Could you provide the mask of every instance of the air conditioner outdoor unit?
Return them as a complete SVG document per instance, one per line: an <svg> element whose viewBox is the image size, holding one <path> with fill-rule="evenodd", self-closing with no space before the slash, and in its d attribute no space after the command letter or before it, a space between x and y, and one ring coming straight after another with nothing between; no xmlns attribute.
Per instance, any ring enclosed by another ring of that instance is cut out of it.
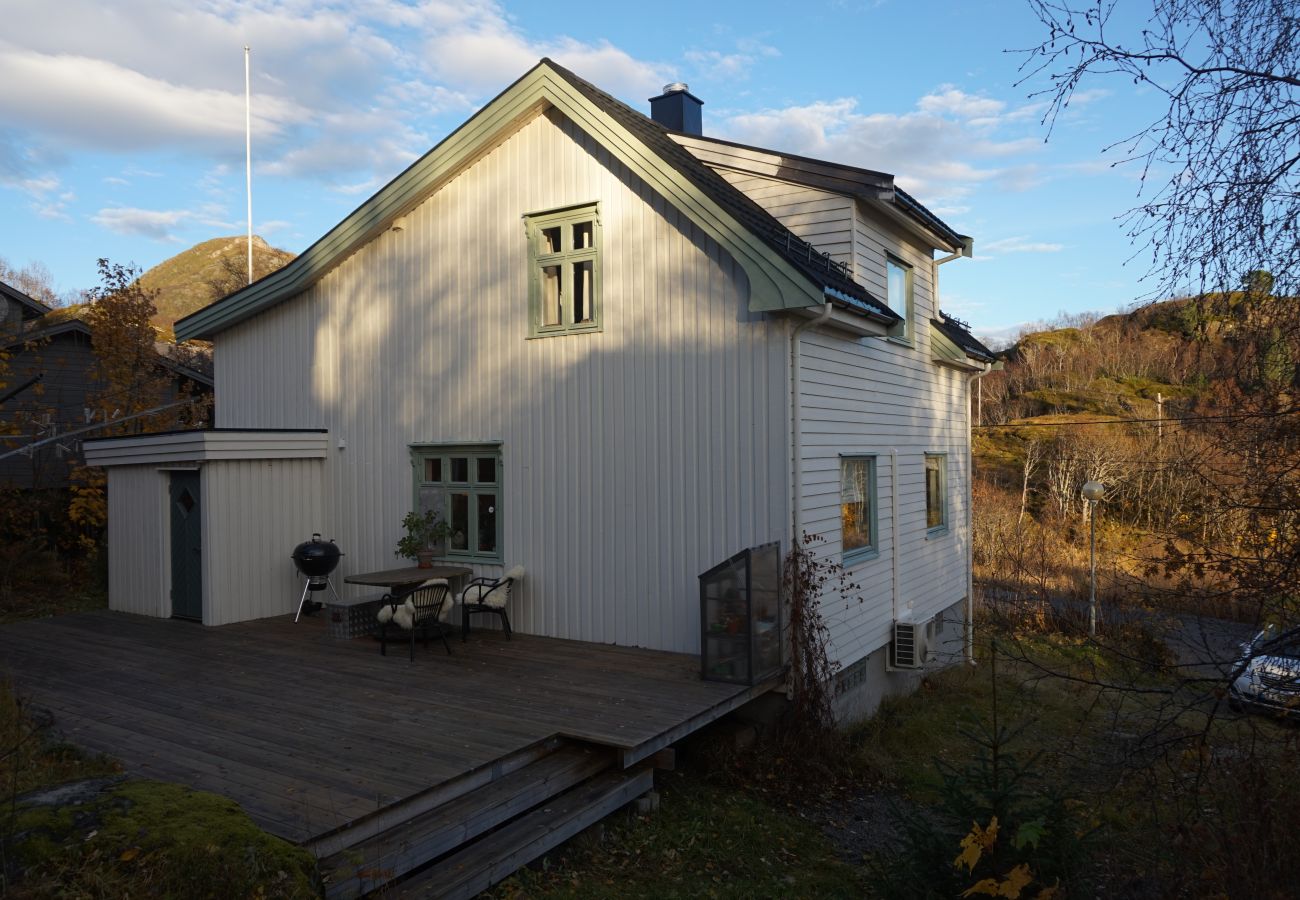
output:
<svg viewBox="0 0 1300 900"><path fill-rule="evenodd" d="M894 621L891 649L891 658L892 668L901 669L919 669L923 667L928 654L927 639L927 629L924 623L918 623L908 620L900 619Z"/></svg>

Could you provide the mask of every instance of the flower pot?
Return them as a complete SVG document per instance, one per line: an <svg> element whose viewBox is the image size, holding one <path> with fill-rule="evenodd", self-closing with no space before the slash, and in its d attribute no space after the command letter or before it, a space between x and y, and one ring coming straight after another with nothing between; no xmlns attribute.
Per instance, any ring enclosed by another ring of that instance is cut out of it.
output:
<svg viewBox="0 0 1300 900"><path fill-rule="evenodd" d="M426 569L432 568L432 562L435 555L435 550L431 548L417 552L417 568Z"/></svg>

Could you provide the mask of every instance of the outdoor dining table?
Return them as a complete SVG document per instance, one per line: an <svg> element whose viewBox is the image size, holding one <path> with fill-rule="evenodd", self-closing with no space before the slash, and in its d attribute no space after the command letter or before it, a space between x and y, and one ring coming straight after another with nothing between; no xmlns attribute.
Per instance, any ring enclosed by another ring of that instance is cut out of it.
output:
<svg viewBox="0 0 1300 900"><path fill-rule="evenodd" d="M391 594L399 594L430 579L443 578L449 581L472 574L472 569L464 566L437 565L427 568L411 567L350 575L343 578L346 583L389 588Z"/></svg>
<svg viewBox="0 0 1300 900"><path fill-rule="evenodd" d="M449 583L472 574L472 569L465 566L435 565L428 568L412 567L349 575L344 578L345 583L387 588L389 604L395 612L400 603L400 599L409 591L430 579L447 579ZM448 600L453 602L457 592L453 588L449 590ZM368 622L373 623L373 616L369 615ZM375 601L366 601L367 606Z"/></svg>

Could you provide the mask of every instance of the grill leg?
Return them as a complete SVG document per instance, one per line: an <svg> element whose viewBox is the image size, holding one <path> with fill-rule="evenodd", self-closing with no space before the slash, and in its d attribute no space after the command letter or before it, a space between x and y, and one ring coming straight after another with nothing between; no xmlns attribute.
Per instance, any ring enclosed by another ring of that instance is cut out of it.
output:
<svg viewBox="0 0 1300 900"><path fill-rule="evenodd" d="M310 580L305 582L303 591L295 618L295 623L298 622L302 612L303 607L310 591Z"/></svg>

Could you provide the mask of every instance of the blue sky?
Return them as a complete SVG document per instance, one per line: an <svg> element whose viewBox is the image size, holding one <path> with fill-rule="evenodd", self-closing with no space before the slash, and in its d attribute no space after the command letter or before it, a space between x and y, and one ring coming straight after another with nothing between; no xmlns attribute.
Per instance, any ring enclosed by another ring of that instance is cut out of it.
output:
<svg viewBox="0 0 1300 900"><path fill-rule="evenodd" d="M685 80L703 101L706 134L889 172L956 229L976 237L976 257L943 267L943 306L990 336L1066 311L1114 311L1143 294L1143 269L1116 218L1136 202L1139 173L1130 166L1113 167L1101 148L1133 132L1159 110L1118 82L1082 92L1045 145L1044 100L1029 96L1041 83L1015 86L1021 57L1008 51L1038 43L1041 27L1021 2L755 2L623 4L361 0L175 0L4 0L6 28L0 39L0 255L17 268L37 260L50 268L59 291L90 287L99 256L147 268L203 239L244 232L243 44L253 46L254 229L275 245L299 252L546 54L639 109L668 81Z"/></svg>

